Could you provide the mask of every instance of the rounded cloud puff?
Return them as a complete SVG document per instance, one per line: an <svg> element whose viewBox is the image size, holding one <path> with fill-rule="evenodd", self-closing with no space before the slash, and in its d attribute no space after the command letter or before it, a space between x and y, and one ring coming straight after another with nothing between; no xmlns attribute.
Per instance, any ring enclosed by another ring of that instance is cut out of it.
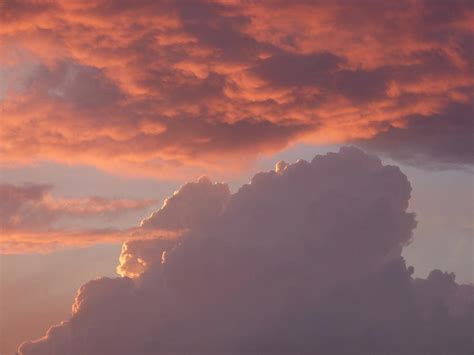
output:
<svg viewBox="0 0 474 355"><path fill-rule="evenodd" d="M175 230L180 229L194 228L204 224L216 218L222 211L225 204L230 197L230 192L227 184L218 183L214 184L206 177L202 177L196 182L188 183L183 186L172 196L165 200L163 207L159 210L153 213L150 217L143 220L141 226L145 228L154 228Z"/></svg>
<svg viewBox="0 0 474 355"><path fill-rule="evenodd" d="M47 336L35 342L24 343L19 350L21 355L60 354L276 354L316 353L327 354L467 354L471 349L472 286L457 286L452 275L434 271L427 280L412 279L412 267L407 268L401 256L402 247L410 241L415 223L414 214L406 212L411 189L408 180L397 167L382 165L379 159L354 148L342 148L339 152L315 157L312 162L300 161L294 164L279 164L278 170L258 174L232 196L224 184L213 184L207 179L185 185L145 222L144 226L153 222L155 227L184 228L189 229L181 238L169 243L162 240L134 241L123 247L119 269L122 275L133 276L113 279L103 278L89 282L79 290L70 320L50 330Z"/></svg>

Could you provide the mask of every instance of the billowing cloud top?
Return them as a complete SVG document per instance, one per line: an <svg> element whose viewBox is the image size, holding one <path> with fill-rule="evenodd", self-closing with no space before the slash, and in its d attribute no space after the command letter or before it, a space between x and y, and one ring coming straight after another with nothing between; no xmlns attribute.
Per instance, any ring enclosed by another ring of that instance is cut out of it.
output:
<svg viewBox="0 0 474 355"><path fill-rule="evenodd" d="M409 158L420 149L430 159L437 159L439 150L443 161L452 161L452 153L457 155L456 164L465 164L466 152L445 148L442 143L419 140L425 133L419 125L455 127L457 112L449 109L453 105L464 104L472 98L474 80L472 75L473 5L470 0L434 1L281 1L263 2L231 1L158 1L140 0L129 2L108 0L78 1L7 0L1 2L1 76L2 123L0 127L0 159L9 164L41 159L93 164L101 168L123 173L146 174L160 177L179 174L201 174L213 169L216 174L247 163L249 159L228 160L232 155L246 153L249 158L266 151L279 149L294 141L325 143L367 138L389 130L383 137L398 144L398 136L408 151L403 154ZM444 132L455 140L460 130L452 128Z"/></svg>
<svg viewBox="0 0 474 355"><path fill-rule="evenodd" d="M141 227L146 228L165 229L176 230L180 229L197 228L216 218L223 210L230 197L230 191L227 185L222 183L214 184L206 177L202 177L195 183L188 183L183 186L172 196L165 200L163 207L141 222Z"/></svg>
<svg viewBox="0 0 474 355"><path fill-rule="evenodd" d="M44 338L23 344L18 352L23 355L58 354L276 354L318 353L327 354L468 354L474 350L472 341L473 287L455 284L454 275L435 270L425 279L413 279L401 256L402 247L409 243L415 223L414 215L406 212L411 188L407 179L396 166L382 166L379 159L352 148L344 148L339 152L315 157L312 162L300 161L294 164L279 163L275 171L257 174L235 194L229 195L225 185L212 183L206 179L183 186L147 223L188 228L188 232L176 241L138 240L125 244L120 259L119 272L126 277L96 279L81 287L75 300L71 319L50 329ZM180 208L191 223L178 219Z"/></svg>

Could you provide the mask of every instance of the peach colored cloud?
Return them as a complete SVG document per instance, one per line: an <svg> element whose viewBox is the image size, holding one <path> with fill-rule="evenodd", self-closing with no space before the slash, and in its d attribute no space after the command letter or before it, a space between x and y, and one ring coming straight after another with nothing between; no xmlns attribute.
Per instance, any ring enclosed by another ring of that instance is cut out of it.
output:
<svg viewBox="0 0 474 355"><path fill-rule="evenodd" d="M0 184L0 253L5 254L19 253L46 252L69 247L80 247L100 243L122 242L128 238L133 238L138 231L134 228L121 230L106 228L90 228L68 227L72 221L79 220L103 218L110 219L134 211L141 211L155 204L154 200L109 199L98 197L93 197L69 199L54 197L50 192L52 187L47 185L28 184L22 185ZM147 230L141 230L140 235L148 236ZM63 222L64 227L58 222Z"/></svg>
<svg viewBox="0 0 474 355"><path fill-rule="evenodd" d="M165 241L176 238L180 235L179 231L173 232L150 230L139 228L117 229L110 228L108 229L52 229L41 231L29 231L17 230L3 231L0 235L0 254L16 254L47 253L72 248L80 248L87 247L99 244L114 244L121 243L138 238L146 240L149 239L157 239Z"/></svg>
<svg viewBox="0 0 474 355"><path fill-rule="evenodd" d="M294 142L331 143L371 137L385 130L387 126L407 127L406 122L414 117L437 115L450 105L468 102L472 97L474 83L471 45L474 19L472 2L460 0L445 2L407 0L395 2L295 1L252 2L226 1L148 1L118 2L110 0L83 1L57 1L7 0L2 3L1 19L2 83L0 94L2 102L0 133L0 157L4 164L15 164L44 159L70 163L85 163L124 174L152 175L156 177L194 175L210 171L222 175L249 163L256 155L281 149Z"/></svg>
<svg viewBox="0 0 474 355"><path fill-rule="evenodd" d="M110 199L95 197L68 199L54 197L50 192L53 186L33 184L16 185L10 184L0 184L0 254L45 253L72 247L84 247L96 244L129 242L132 251L135 239L146 240L152 239L159 244L173 246L180 237L196 226L206 224L221 213L231 195L226 183L212 183L207 177L202 177L196 182L189 182L180 187L173 195L166 199L161 207L143 220L136 227L120 229L116 228L81 228L61 227L56 224L60 218L73 219L88 219L102 217L114 217L136 210L141 211L157 203L155 200ZM124 265L142 265L142 261L124 256L123 259ZM132 272L124 267L124 273ZM125 247L124 255L128 252ZM143 241L137 241L138 245Z"/></svg>
<svg viewBox="0 0 474 355"><path fill-rule="evenodd" d="M0 254L43 253L71 247L83 247L103 243L117 243L138 239L159 239L163 245L174 245L184 233L197 226L206 224L222 212L231 195L228 185L223 183L212 183L207 177L202 177L196 182L190 182L183 185L171 196L165 200L161 208L142 220L139 226L124 229L110 228L94 229L60 228L54 223L61 217L90 219L99 216L106 217L115 216L135 210L142 210L155 204L155 200L136 200L118 199L112 200L96 197L77 199L54 198L49 192L51 185L22 185L0 184L0 225L2 233L0 235ZM133 264L142 265L142 261L123 256L124 264ZM124 273L131 272L124 268ZM133 242L129 246L133 249Z"/></svg>
<svg viewBox="0 0 474 355"><path fill-rule="evenodd" d="M115 216L136 210L142 210L156 204L156 200L109 199L95 196L83 198L61 198L53 196L50 192L52 186L46 185L30 184L16 185L5 183L0 184L0 194L1 198L0 209L0 225L3 230L18 229L27 230L47 228L52 225L61 217L76 218L84 218L96 216Z"/></svg>

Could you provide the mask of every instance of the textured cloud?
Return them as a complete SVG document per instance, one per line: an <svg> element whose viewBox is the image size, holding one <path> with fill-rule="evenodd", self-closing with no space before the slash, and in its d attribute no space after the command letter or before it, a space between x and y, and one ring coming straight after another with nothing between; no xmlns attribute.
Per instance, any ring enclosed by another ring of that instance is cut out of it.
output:
<svg viewBox="0 0 474 355"><path fill-rule="evenodd" d="M172 196L164 201L163 207L141 222L141 226L145 228L155 228L172 230L183 229L194 229L207 223L212 221L221 214L230 197L230 190L226 184L219 183L213 184L207 177L201 177L196 183L188 183L183 186Z"/></svg>
<svg viewBox="0 0 474 355"><path fill-rule="evenodd" d="M357 143L367 149L368 149L389 155L393 159L409 164L437 168L442 168L448 166L461 166L472 167L474 160L473 128L474 106L472 102L468 104L454 104L449 106L442 112L428 116L408 116L405 127L396 127L390 126L385 130L369 140L362 140Z"/></svg>
<svg viewBox="0 0 474 355"><path fill-rule="evenodd" d="M134 234L134 230L90 229L66 229L58 225L76 220L112 218L129 212L144 210L157 202L153 200L109 199L98 197L74 198L69 199L54 197L51 193L52 186L32 184L16 185L2 183L0 187L0 228L2 232L0 238L2 245L0 249L1 253L18 253L42 251L47 251L66 246L82 246L97 242L123 241L125 236Z"/></svg>
<svg viewBox="0 0 474 355"><path fill-rule="evenodd" d="M178 243L177 239L171 238L165 239L137 239L124 242L122 246L122 250L117 268L117 273L122 276L137 277L145 271L162 263L163 262L167 251L168 251Z"/></svg>
<svg viewBox="0 0 474 355"><path fill-rule="evenodd" d="M86 2L68 1L5 0L1 4L1 74L2 124L0 128L0 157L3 163L16 164L28 161L46 159L62 162L85 163L124 174L130 173L160 177L200 175L210 171L224 175L250 162L260 153L281 149L295 141L335 143L377 135L388 126L399 128L409 119L409 129L425 116L436 117L453 104L468 102L472 97L473 79L472 74L473 8L471 0L443 2L405 0L397 2L283 1L263 2L217 1L157 1L139 0L132 3L99 0ZM412 154L429 149L422 143L409 146ZM244 153L249 159L239 159Z"/></svg>
<svg viewBox="0 0 474 355"><path fill-rule="evenodd" d="M141 210L151 206L157 202L153 200L109 199L96 196L84 198L69 198L69 199L54 197L50 192L52 186L46 185L30 184L16 185L5 183L0 184L0 195L2 199L0 206L0 227L7 230L16 228L29 230L37 228L41 229L48 228L57 220L62 216L82 218L100 215L105 216L113 216L129 212L135 210Z"/></svg>
<svg viewBox="0 0 474 355"><path fill-rule="evenodd" d="M201 177L198 181L188 183L179 188L172 196L165 200L163 206L149 217L144 219L140 224L141 230L161 235L165 232L176 232L175 238L167 238L144 240L129 240L123 244L119 265L116 270L120 275L133 277L138 276L157 262L161 263L167 251L177 244L178 240L176 237L186 231L198 229L214 222L223 211L231 195L228 186L222 183L212 183L207 177ZM161 255L161 259L157 259L157 255Z"/></svg>
<svg viewBox="0 0 474 355"><path fill-rule="evenodd" d="M124 245L120 259L119 272L130 277L96 279L81 287L75 300L71 319L51 328L43 339L22 344L19 354L171 354L188 353L203 354L294 353L355 354L381 353L388 354L469 354L472 350L473 286L455 284L454 275L435 270L427 279L412 279L413 267L406 267L401 255L402 248L410 242L415 224L414 215L406 211L411 190L409 182L396 166L383 166L378 159L353 148L344 148L339 152L315 157L312 162L300 161L294 164L279 163L276 170L255 175L251 181L229 197L225 184L211 184L206 178L182 187L149 221L157 220L163 226L168 215L176 227L189 226L189 230L181 239L167 242L160 240L134 241ZM175 220L175 214L181 206L193 224Z"/></svg>

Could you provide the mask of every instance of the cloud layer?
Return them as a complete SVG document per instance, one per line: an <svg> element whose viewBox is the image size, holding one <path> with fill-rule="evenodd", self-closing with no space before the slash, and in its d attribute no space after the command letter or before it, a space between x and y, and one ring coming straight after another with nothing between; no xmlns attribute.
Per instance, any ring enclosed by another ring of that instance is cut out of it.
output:
<svg viewBox="0 0 474 355"><path fill-rule="evenodd" d="M158 1L140 0L129 3L108 0L59 2L55 1L8 0L2 2L0 31L2 56L1 74L2 124L0 128L0 156L4 164L16 164L33 160L50 159L55 161L93 164L103 169L159 177L205 173L224 174L245 164L260 153L281 149L292 142L332 143L373 136L391 127L415 138L423 135L417 124L431 125L421 117L433 117L433 126L446 108L472 99L473 85L472 69L473 3L467 0L444 2L406 0L395 2L284 1L262 2L219 1ZM430 142L411 143L409 155L430 150ZM449 125L458 112L452 112L446 118ZM465 150L457 157L464 163ZM246 154L247 159L228 159Z"/></svg>
<svg viewBox="0 0 474 355"><path fill-rule="evenodd" d="M458 167L472 168L474 164L473 124L474 110L474 101L464 104L451 104L441 112L430 116L413 116L407 117L407 126L403 128L391 126L371 139L356 142L366 149L385 154L398 161L408 164L433 168Z"/></svg>
<svg viewBox="0 0 474 355"><path fill-rule="evenodd" d="M52 195L52 186L46 185L31 184L17 185L2 183L0 187L0 218L1 242L0 253L21 253L50 251L59 247L72 246L83 246L99 242L123 241L126 235L132 235L132 230L125 231L108 229L67 228L61 225L69 225L76 220L111 219L130 212L143 210L155 204L155 200L109 199L95 196L83 198L59 198Z"/></svg>
<svg viewBox="0 0 474 355"><path fill-rule="evenodd" d="M454 275L435 270L425 279L412 279L413 267L406 267L401 255L402 248L410 242L415 224L414 214L406 212L411 189L407 178L395 166L383 166L379 159L354 148L343 148L339 152L315 157L312 162L301 161L290 165L280 161L276 170L255 175L250 182L230 196L224 184L213 184L206 179L183 186L167 203L146 222L189 230L177 240L137 240L124 244L118 271L127 277L95 279L81 287L75 300L71 319L51 328L43 339L23 344L19 351L21 355L59 354L205 354L294 353L355 354L468 354L474 349L472 341L473 286L455 284ZM179 219L182 206L187 219Z"/></svg>

